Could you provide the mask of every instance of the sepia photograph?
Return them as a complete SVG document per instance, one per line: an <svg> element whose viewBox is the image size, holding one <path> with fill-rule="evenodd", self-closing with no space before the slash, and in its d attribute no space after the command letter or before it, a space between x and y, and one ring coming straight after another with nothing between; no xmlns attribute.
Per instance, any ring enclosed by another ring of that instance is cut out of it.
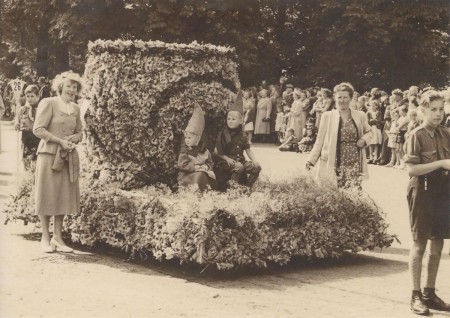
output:
<svg viewBox="0 0 450 318"><path fill-rule="evenodd" d="M361 318L450 317L450 4L443 0L0 0L0 318Z"/></svg>

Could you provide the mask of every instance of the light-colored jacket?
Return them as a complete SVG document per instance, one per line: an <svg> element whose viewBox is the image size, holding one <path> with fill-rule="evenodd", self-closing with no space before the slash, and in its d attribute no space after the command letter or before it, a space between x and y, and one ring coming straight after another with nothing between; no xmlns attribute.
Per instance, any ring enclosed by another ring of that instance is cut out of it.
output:
<svg viewBox="0 0 450 318"><path fill-rule="evenodd" d="M41 139L36 153L45 153L56 154L59 146L58 140L74 135L76 138L75 144L82 140L82 126L79 106L72 102L74 113L68 115L59 109L59 97L51 97L49 98L45 98L39 103L33 128L33 132L37 137Z"/></svg>
<svg viewBox="0 0 450 318"><path fill-rule="evenodd" d="M308 161L315 165L319 161L317 169L317 176L319 179L329 177L336 179L335 169L336 165L337 140L338 136L340 114L338 110L333 110L323 113L316 141L310 154ZM356 125L358 132L358 139L363 138L368 146L372 137L372 132L365 113L361 111L350 109L351 115ZM364 148L360 148L360 156L362 160L362 172L363 178L368 179L368 167Z"/></svg>

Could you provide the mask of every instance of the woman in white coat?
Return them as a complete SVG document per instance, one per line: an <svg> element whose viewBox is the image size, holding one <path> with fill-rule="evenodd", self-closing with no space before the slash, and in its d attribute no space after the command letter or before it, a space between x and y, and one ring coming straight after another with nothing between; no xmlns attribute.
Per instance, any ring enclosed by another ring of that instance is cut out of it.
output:
<svg viewBox="0 0 450 318"><path fill-rule="evenodd" d="M372 130L368 123L366 113L349 108L353 96L354 90L351 84L347 83L341 83L334 88L335 98L337 109L326 112L322 115L318 135L316 141L306 164L306 169L309 170L318 162L317 175L319 179L328 177L336 180L339 187L354 187L361 188L361 184L362 178L368 178L368 168L364 149L370 142L372 135Z"/></svg>

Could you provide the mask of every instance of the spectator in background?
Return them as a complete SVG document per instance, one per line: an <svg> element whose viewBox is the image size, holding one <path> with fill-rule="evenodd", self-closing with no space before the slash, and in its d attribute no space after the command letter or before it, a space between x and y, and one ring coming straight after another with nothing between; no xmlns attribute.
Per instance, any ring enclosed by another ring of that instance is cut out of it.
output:
<svg viewBox="0 0 450 318"><path fill-rule="evenodd" d="M35 85L28 85L25 90L26 101L25 105L20 107L15 117L15 129L21 132L22 149L23 153L22 158L25 170L31 169L31 163L36 161L37 157L37 150L40 140L33 133L33 125L35 120L37 107L39 100L39 88Z"/></svg>
<svg viewBox="0 0 450 318"><path fill-rule="evenodd" d="M372 133L372 137L369 143L369 157L368 164L374 164L378 162L379 147L382 143L382 137L381 128L382 122L381 113L379 109L379 104L375 101L369 101L369 109L366 114L368 119L368 122L371 127Z"/></svg>
<svg viewBox="0 0 450 318"><path fill-rule="evenodd" d="M286 90L283 92L282 97L288 107L292 107L291 106L293 102L293 85L291 84L287 84L286 86Z"/></svg>
<svg viewBox="0 0 450 318"><path fill-rule="evenodd" d="M303 137L304 130L306 123L305 113L303 110L306 100L306 94L301 90L296 88L293 95L294 97L294 101L291 108L291 116L289 129L290 128L294 129L294 134L298 141Z"/></svg>
<svg viewBox="0 0 450 318"><path fill-rule="evenodd" d="M359 93L355 91L351 102L350 104L350 108L351 108L355 110L357 109L358 101L358 99L360 95Z"/></svg>
<svg viewBox="0 0 450 318"><path fill-rule="evenodd" d="M248 142L251 146L252 142L252 137L254 129L255 113L255 103L254 99L250 96L250 91L244 91L243 96L243 101L244 117L243 121L244 127L244 131L247 133L248 137Z"/></svg>
<svg viewBox="0 0 450 318"><path fill-rule="evenodd" d="M316 105L316 120L315 125L317 129L320 127L320 123L323 113L332 110L334 107L335 103L333 99L333 95L331 91L325 88L324 87L321 91L321 93L322 97L321 102Z"/></svg>
<svg viewBox="0 0 450 318"><path fill-rule="evenodd" d="M285 139L284 137L282 144L277 148L281 151L292 151L290 152L298 151L298 144L299 140L296 137L294 133L294 129L293 128L289 128L288 130L287 128Z"/></svg>
<svg viewBox="0 0 450 318"><path fill-rule="evenodd" d="M268 96L268 90L264 89L260 91L260 98L257 105L256 110L256 114L254 134L263 136L261 142L267 142L268 137L270 134L270 118L272 110L272 102Z"/></svg>
<svg viewBox="0 0 450 318"><path fill-rule="evenodd" d="M289 79L289 76L287 70L282 69L282 74L279 81L280 83L280 92L284 92L286 88L287 83Z"/></svg>
<svg viewBox="0 0 450 318"><path fill-rule="evenodd" d="M49 85L48 85L46 80L45 77L39 77L38 83L39 89L39 100L41 100L44 98L51 97L51 90Z"/></svg>
<svg viewBox="0 0 450 318"><path fill-rule="evenodd" d="M360 111L367 112L366 104L367 102L367 96L363 95L358 98L358 100L356 110Z"/></svg>
<svg viewBox="0 0 450 318"><path fill-rule="evenodd" d="M281 98L278 89L279 88L275 85L271 85L269 86L270 92L270 98L272 105L271 113L270 118L270 130L272 137L272 141L277 144L277 135L275 127L276 125L277 112L279 108L280 105L281 107Z"/></svg>

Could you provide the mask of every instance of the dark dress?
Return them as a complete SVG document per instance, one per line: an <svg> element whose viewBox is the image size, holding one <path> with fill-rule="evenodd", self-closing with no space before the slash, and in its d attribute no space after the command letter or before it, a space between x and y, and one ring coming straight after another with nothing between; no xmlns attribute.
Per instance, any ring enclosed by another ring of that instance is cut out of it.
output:
<svg viewBox="0 0 450 318"><path fill-rule="evenodd" d="M450 179L448 170L439 169L425 175L411 177L407 189L407 197L409 209L411 230L412 234L414 240L423 239L450 239ZM435 130L433 134L423 126L420 126L410 133L405 145L406 149L404 159L405 163L416 164L424 164L433 162L439 160L450 159L450 132L447 128L440 126Z"/></svg>
<svg viewBox="0 0 450 318"><path fill-rule="evenodd" d="M336 170L338 185L340 187L354 187L352 186L360 187L361 183L361 173L362 169L361 164L360 152L356 144L359 138L356 125L352 118L350 118L345 122L340 118L338 138L338 152L336 158L337 162L336 166L337 172Z"/></svg>

